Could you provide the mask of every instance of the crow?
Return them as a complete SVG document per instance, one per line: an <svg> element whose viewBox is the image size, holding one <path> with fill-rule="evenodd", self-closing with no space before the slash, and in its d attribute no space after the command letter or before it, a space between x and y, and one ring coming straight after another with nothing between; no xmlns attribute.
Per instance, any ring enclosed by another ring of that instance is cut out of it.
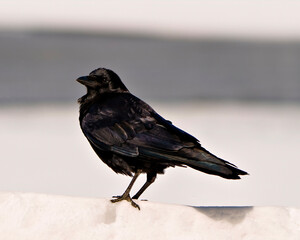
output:
<svg viewBox="0 0 300 240"><path fill-rule="evenodd" d="M77 81L85 86L88 92L77 100L80 105L80 117L79 115L80 126L89 143L100 159L117 173L133 176L131 181L124 193L120 196L114 196L112 202L117 202L123 200L129 201L131 205L139 209L139 206L131 199L138 199L145 190L155 181L157 174L163 174L165 168L179 166L185 167L187 166L205 173L216 175L229 179L240 179L239 175L247 175L247 172L239 169L233 164L217 157L202 147L198 139L180 129L173 125L171 121L165 119L146 103L130 93L117 74L111 70L103 68L98 68L90 73L88 76L79 77ZM135 181L141 173L147 173L147 178L146 182L136 194L131 198L130 191Z"/></svg>

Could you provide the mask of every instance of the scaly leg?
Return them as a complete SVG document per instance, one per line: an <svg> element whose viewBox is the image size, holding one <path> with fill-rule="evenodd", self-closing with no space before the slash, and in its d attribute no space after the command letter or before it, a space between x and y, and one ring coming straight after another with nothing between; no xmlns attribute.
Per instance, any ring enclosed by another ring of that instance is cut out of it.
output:
<svg viewBox="0 0 300 240"><path fill-rule="evenodd" d="M143 192L155 181L156 177L156 173L149 173L147 174L147 178L146 182L138 192L134 195L132 199L138 199Z"/></svg>
<svg viewBox="0 0 300 240"><path fill-rule="evenodd" d="M129 194L132 187L134 183L138 177L141 173L143 171L139 170L138 170L133 177L129 185L123 194L124 195L118 196L114 196L112 197L117 199L112 199L111 202L114 203L124 200L130 201L132 206L138 208L140 211L140 209L139 205L134 202L131 198Z"/></svg>

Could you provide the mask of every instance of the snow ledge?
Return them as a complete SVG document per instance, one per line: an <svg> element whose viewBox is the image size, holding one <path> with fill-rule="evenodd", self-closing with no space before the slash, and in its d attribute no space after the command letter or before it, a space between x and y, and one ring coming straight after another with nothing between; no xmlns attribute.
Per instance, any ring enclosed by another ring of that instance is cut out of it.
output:
<svg viewBox="0 0 300 240"><path fill-rule="evenodd" d="M91 199L24 193L0 193L0 239L10 240L15 239L21 240L67 239L75 240L80 239L144 239L185 239L203 239L207 240L212 239L265 239L300 239L300 209L284 207L192 207L176 205L172 205L141 201L137 201L142 211L134 208L126 201L114 204L105 199Z"/></svg>

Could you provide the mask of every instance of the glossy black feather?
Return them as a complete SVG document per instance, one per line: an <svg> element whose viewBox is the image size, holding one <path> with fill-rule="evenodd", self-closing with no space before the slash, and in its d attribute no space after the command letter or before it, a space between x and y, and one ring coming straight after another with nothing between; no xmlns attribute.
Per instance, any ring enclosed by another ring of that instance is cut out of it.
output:
<svg viewBox="0 0 300 240"><path fill-rule="evenodd" d="M110 167L116 172L128 175L131 175L139 170L146 173L162 173L165 168L172 166L188 166L206 173L212 174L231 179L238 179L240 175L248 174L239 169L234 165L213 155L202 147L196 138L173 125L170 121L166 120L152 109L149 105L144 102L130 93L117 75L110 70L104 69L97 69L88 76L79 78L78 81L87 87L87 94L79 99L80 107L80 125L84 134L99 157Z"/></svg>

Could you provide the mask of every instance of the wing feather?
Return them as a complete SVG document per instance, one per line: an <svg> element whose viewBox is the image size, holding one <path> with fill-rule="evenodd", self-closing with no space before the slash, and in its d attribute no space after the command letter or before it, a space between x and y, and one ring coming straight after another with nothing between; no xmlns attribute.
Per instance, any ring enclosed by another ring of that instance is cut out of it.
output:
<svg viewBox="0 0 300 240"><path fill-rule="evenodd" d="M193 147L198 144L198 140L192 136L173 126L171 122L166 120L159 115L148 105L137 98L130 94L124 94L111 99L110 97L109 101L95 104L86 116L82 119L82 128L84 133L90 142L95 146L105 151L112 151L118 154L131 157L136 157L140 155L140 152L148 158L164 159L168 156L175 155L178 150L187 147ZM120 108L120 101L122 104L122 108Z"/></svg>

